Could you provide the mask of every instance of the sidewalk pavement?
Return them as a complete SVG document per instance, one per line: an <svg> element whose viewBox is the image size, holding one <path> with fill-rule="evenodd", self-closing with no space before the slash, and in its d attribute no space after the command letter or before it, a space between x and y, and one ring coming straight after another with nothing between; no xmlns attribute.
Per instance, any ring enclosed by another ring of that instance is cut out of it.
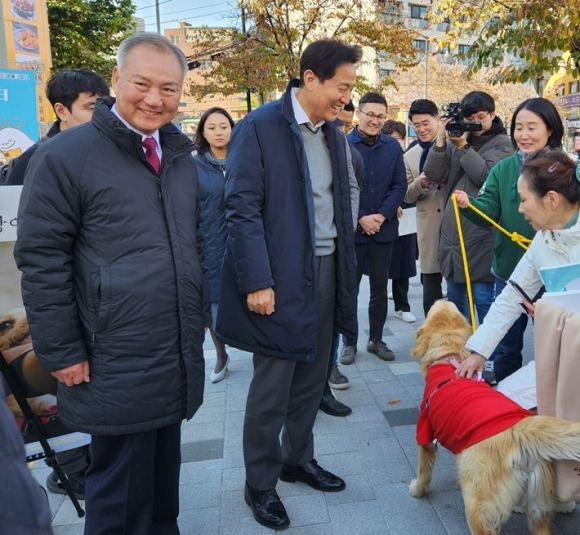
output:
<svg viewBox="0 0 580 535"><path fill-rule="evenodd" d="M441 447L435 469L429 497L419 500L410 496L407 487L415 472L417 464L417 447L415 441L415 425L424 384L416 362L409 354L417 328L424 318L422 310L422 288L417 276L410 281L409 301L418 322L409 324L395 317L393 302L389 301L389 314L383 338L396 355L396 361L387 363L366 352L368 329L368 280L365 276L361 285L359 308L360 339L355 364L339 367L350 379L351 387L336 394L337 398L353 408L352 414L344 418L329 416L319 411L315 427L315 455L321 466L345 478L346 490L338 493L320 493L303 484L279 482L277 490L290 515L291 527L283 532L288 535L457 535L469 534L452 455ZM209 383L209 375L215 362L215 351L208 335L206 343L206 379L204 404L192 420L184 424L182 436L182 461L179 523L182 535L251 535L270 534L274 532L257 524L243 498L244 468L242 449L242 429L246 396L252 373L252 362L249 353L230 349L230 371L221 383ZM83 519L78 518L68 497L49 493L55 535L79 535L83 533ZM580 506L573 513L555 515L553 535L580 535ZM512 514L501 534L516 535L528 533L524 515ZM42 485L50 471L41 460L32 470ZM529 326L526 334L525 357L529 361L533 353L533 328Z"/></svg>

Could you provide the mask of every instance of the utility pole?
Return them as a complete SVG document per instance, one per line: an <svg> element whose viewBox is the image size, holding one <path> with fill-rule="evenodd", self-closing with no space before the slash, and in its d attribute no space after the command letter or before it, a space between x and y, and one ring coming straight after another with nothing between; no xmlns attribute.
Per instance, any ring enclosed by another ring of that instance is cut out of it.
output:
<svg viewBox="0 0 580 535"><path fill-rule="evenodd" d="M156 0L155 3L156 15L156 19L157 33L160 34L161 34L160 12L159 7L159 0Z"/></svg>
<svg viewBox="0 0 580 535"><path fill-rule="evenodd" d="M241 16L242 32L244 36L244 40L247 40L248 36L246 32L246 15L244 7L242 3L241 8ZM252 110L251 101L251 93L249 87L246 87L246 100L247 111L249 114ZM245 72L245 76L246 86L248 85L248 67L246 67Z"/></svg>

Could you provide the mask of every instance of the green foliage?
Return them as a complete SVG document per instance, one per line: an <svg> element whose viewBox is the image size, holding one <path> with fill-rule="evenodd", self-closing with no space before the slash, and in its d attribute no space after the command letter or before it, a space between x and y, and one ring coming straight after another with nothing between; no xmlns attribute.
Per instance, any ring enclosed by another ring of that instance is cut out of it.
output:
<svg viewBox="0 0 580 535"><path fill-rule="evenodd" d="M472 38L472 47L466 57L469 62L468 75L484 69L491 69L494 82L524 82L556 72L563 68L569 74L580 77L580 39L577 34L580 23L580 1L567 0L435 0L430 16L430 21L435 23L450 20L449 29L443 40L439 43L441 47L456 45L458 37Z"/></svg>
<svg viewBox="0 0 580 535"><path fill-rule="evenodd" d="M237 29L207 29L207 33L199 32L199 37L192 46L192 57L215 59L211 69L201 74L204 84L191 84L188 93L201 98L207 94L220 93L227 95L242 92L247 88L262 94L283 88L289 79L299 76L299 59L305 47L312 41L322 38L336 38L348 43L362 46L373 52L365 57L366 66L376 70L379 63L386 59L398 66L410 66L416 63L416 50L412 44L416 34L415 30L407 29L398 19L384 15L387 5L398 5L392 0L246 0L241 2L247 23L247 30L245 35ZM391 80L385 79L382 85L388 85ZM374 86L375 91L382 88Z"/></svg>
<svg viewBox="0 0 580 535"><path fill-rule="evenodd" d="M48 14L53 65L53 70L68 68L90 68L109 80L115 61L115 54L120 42L135 30L131 18L136 9L131 0L47 0Z"/></svg>

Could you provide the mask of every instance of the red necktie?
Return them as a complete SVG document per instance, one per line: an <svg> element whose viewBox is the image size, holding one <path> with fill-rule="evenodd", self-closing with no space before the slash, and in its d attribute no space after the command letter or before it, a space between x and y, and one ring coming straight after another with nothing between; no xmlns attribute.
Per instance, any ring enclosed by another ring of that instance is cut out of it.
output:
<svg viewBox="0 0 580 535"><path fill-rule="evenodd" d="M160 161L156 150L157 144L156 140L151 137L146 137L142 142L142 144L145 149L145 156L147 161L154 169L157 175L159 174L160 166Z"/></svg>

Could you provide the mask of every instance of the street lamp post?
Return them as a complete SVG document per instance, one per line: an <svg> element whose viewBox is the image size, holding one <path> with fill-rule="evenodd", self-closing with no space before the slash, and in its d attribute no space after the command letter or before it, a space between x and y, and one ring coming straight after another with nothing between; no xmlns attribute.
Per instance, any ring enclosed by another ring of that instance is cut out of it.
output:
<svg viewBox="0 0 580 535"><path fill-rule="evenodd" d="M160 34L161 34L160 12L159 7L159 0L156 0L155 2L156 16L156 21L157 33Z"/></svg>

